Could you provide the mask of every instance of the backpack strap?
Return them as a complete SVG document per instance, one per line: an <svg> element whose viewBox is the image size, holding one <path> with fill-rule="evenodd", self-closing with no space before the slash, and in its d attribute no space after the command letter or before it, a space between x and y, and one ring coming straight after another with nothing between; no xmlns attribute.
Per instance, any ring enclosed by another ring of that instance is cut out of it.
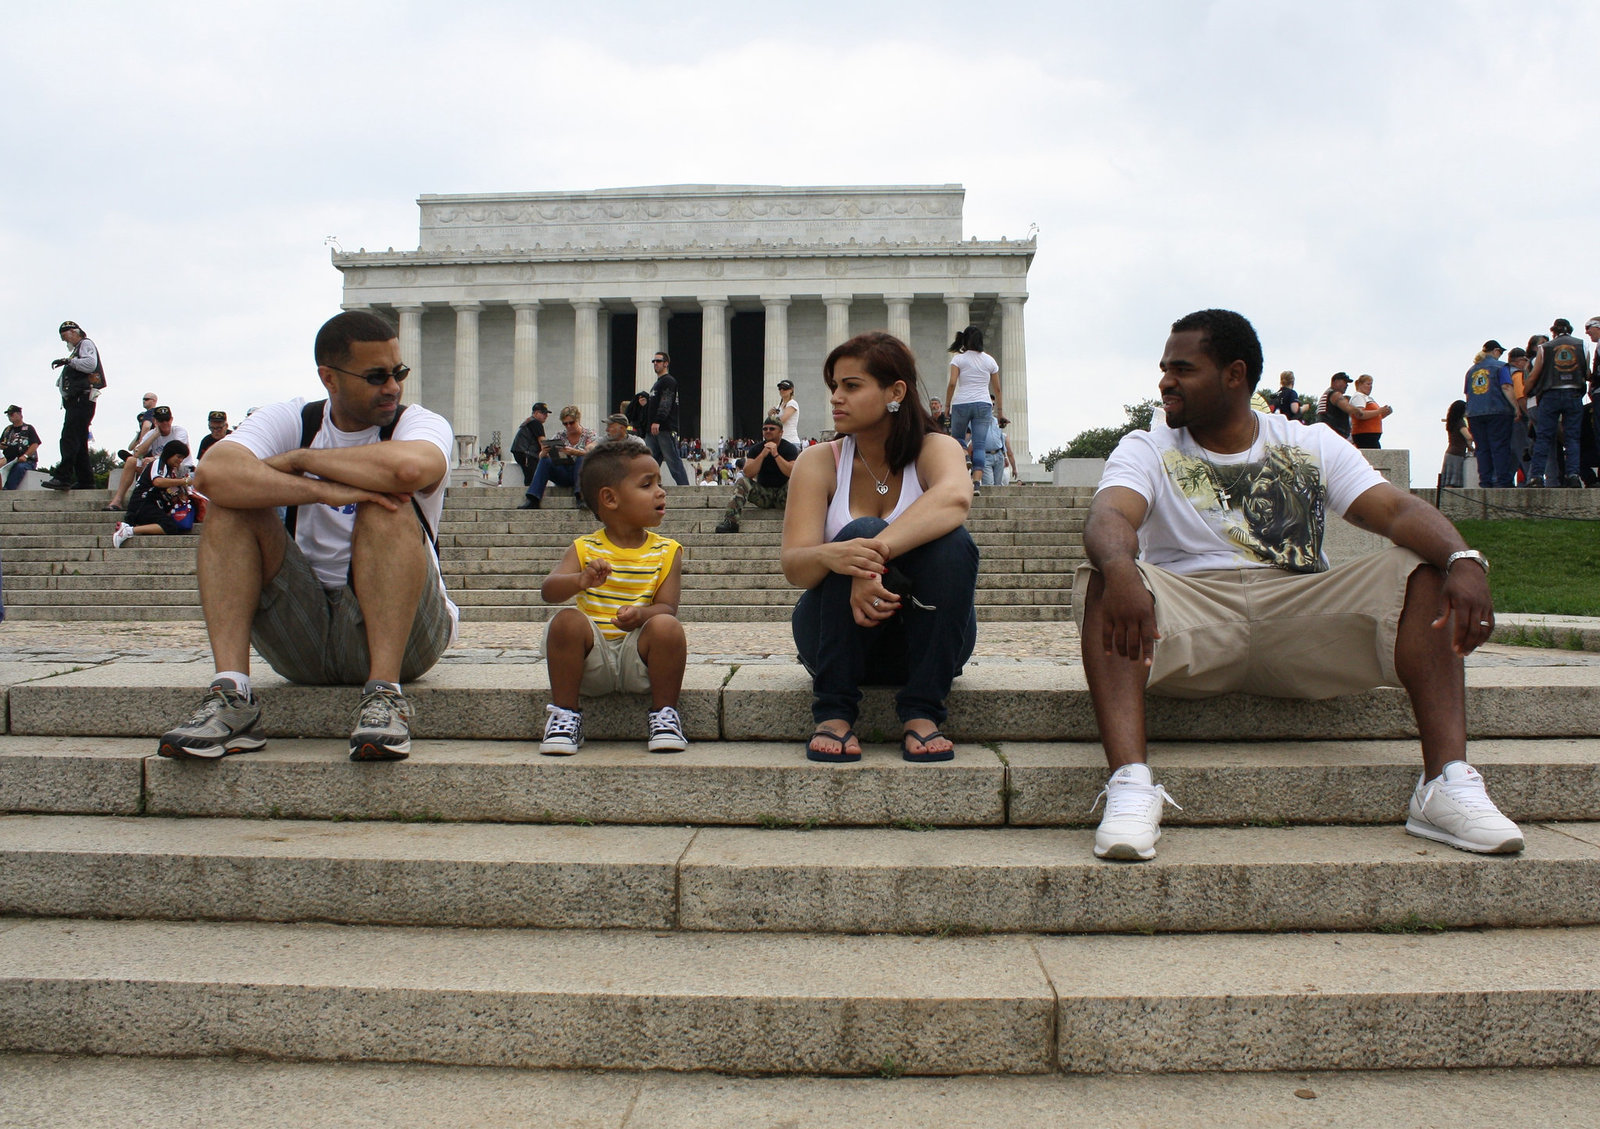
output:
<svg viewBox="0 0 1600 1129"><path fill-rule="evenodd" d="M300 448L309 448L322 427L326 412L327 399L305 403L301 412ZM414 494L411 500L414 511L428 538L437 558L440 554L436 532L430 526ZM379 441L387 441L391 439L408 405L400 404L397 410L394 419L379 429ZM290 538L295 538L299 506L292 505L285 508L284 524Z"/></svg>

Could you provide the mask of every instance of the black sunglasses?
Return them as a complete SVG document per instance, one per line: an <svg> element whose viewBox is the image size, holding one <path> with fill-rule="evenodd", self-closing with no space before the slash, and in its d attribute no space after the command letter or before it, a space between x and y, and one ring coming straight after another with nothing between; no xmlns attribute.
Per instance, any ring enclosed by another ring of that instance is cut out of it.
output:
<svg viewBox="0 0 1600 1129"><path fill-rule="evenodd" d="M342 374L354 376L364 380L373 387L380 387L384 385L391 379L398 383L403 383L412 370L407 366L401 363L392 370L382 370L365 373L356 373L330 365L324 366Z"/></svg>

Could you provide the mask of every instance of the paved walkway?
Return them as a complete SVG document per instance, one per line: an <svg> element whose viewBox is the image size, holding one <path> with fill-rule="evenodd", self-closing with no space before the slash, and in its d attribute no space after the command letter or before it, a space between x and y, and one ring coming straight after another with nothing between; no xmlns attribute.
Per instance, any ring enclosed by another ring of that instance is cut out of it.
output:
<svg viewBox="0 0 1600 1129"><path fill-rule="evenodd" d="M203 624L125 621L60 622L11 620L0 624L0 662L35 662L95 664L118 660L149 662L186 662L210 657ZM796 657L788 623L716 623L687 625L691 663L793 663ZM1010 662L1072 666L1080 661L1079 635L1072 623L1002 622L981 624L974 657L987 663ZM449 663L510 664L541 662L542 623L469 622L462 624L459 643L441 660ZM1600 666L1600 651L1516 646L1493 641L1467 660L1472 666ZM1502 616L1496 633L1534 639L1542 629L1555 641L1569 641L1573 631L1591 647L1600 645L1600 621L1568 617Z"/></svg>

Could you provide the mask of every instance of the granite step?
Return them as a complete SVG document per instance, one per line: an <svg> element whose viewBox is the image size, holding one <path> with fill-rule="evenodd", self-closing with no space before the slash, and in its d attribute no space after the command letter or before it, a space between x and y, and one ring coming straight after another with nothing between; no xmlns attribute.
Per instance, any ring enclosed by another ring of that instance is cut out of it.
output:
<svg viewBox="0 0 1600 1129"><path fill-rule="evenodd" d="M882 934L1366 931L1409 928L1534 927L1600 924L1600 823L1550 823L1525 826L1527 847L1519 856L1481 856L1410 837L1398 827L1194 829L1164 837L1159 857L1147 864L1121 865L1092 858L1092 833L1031 830L814 830L614 826L610 827L13 815L0 817L0 915L483 927Z"/></svg>
<svg viewBox="0 0 1600 1129"><path fill-rule="evenodd" d="M184 1129L225 1124L232 1129L280 1129L284 1125L436 1126L488 1129L513 1125L566 1126L601 1129L787 1129L800 1125L872 1126L876 1129L980 1129L1025 1125L1041 1129L1156 1123L1164 1129L1212 1129L1223 1124L1359 1129L1393 1123L1398 1110L1413 1124L1474 1129L1517 1124L1538 1127L1600 1120L1600 1070L1591 1068L1099 1075L983 1075L933 1078L743 1077L707 1072L555 1071L403 1064L15 1055L0 1057L10 1115L31 1129L75 1129L102 1123L111 1108L126 1129Z"/></svg>
<svg viewBox="0 0 1600 1129"><path fill-rule="evenodd" d="M918 937L400 927L0 918L0 1051L40 1053L187 1056L240 1054L307 1061L422 1061L460 1065L836 1074L1361 1069L1588 1065L1600 1058L1600 929L1585 927L1406 934Z"/></svg>
<svg viewBox="0 0 1600 1129"><path fill-rule="evenodd" d="M18 735L158 735L173 719L188 716L211 674L209 662L142 664L133 661L108 663L14 685L8 691L9 731ZM1386 688L1326 701L1295 701L1234 694L1193 702L1153 696L1147 699L1149 733L1154 740L1353 740L1415 737L1414 719L1404 690ZM1098 736L1082 666L974 659L952 686L946 731L957 741L1095 740ZM549 689L546 664L446 662L407 686L416 711L412 732L421 739L530 739L541 733ZM795 663L691 663L680 705L691 739L801 741L811 733L811 678ZM1469 737L1586 737L1600 731L1600 691L1592 667L1469 666L1466 673ZM254 682L266 705L264 725L271 736L347 736L355 693L347 687L295 686L270 671L259 671ZM586 729L593 739L630 739L644 735L646 697L625 695L586 700ZM868 687L856 729L869 741L887 740L899 732L889 688Z"/></svg>
<svg viewBox="0 0 1600 1129"><path fill-rule="evenodd" d="M953 762L925 766L902 761L897 745L867 743L862 762L843 766L806 761L800 742L694 740L687 751L671 756L649 755L640 741L591 740L575 758L540 757L534 740L415 740L409 761L380 766L350 763L343 734L330 738L274 738L259 752L201 765L159 758L151 737L0 736L0 811L294 819L722 826L758 828L1083 828L1093 826L1107 769L1098 742L996 742L961 745ZM1421 770L1415 741L1279 741L1250 743L1160 742L1150 748L1157 777L1182 806L1164 812L1164 827L1396 825ZM1524 822L1590 822L1600 810L1600 738L1475 740L1469 751L1505 812Z"/></svg>

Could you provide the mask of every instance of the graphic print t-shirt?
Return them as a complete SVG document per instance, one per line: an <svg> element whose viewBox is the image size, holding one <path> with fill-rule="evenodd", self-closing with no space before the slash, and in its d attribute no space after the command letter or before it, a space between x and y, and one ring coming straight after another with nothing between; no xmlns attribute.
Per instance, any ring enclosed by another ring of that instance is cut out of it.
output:
<svg viewBox="0 0 1600 1129"><path fill-rule="evenodd" d="M1342 516L1352 501L1384 479L1349 442L1322 423L1306 427L1285 416L1255 413L1260 429L1251 450L1227 455L1203 452L1184 429L1167 429L1158 412L1151 431L1126 434L1108 461L1098 489L1121 485L1143 496L1150 507L1138 532L1141 560L1181 575L1208 570L1267 567L1308 574L1329 568L1322 546L1328 511Z"/></svg>

